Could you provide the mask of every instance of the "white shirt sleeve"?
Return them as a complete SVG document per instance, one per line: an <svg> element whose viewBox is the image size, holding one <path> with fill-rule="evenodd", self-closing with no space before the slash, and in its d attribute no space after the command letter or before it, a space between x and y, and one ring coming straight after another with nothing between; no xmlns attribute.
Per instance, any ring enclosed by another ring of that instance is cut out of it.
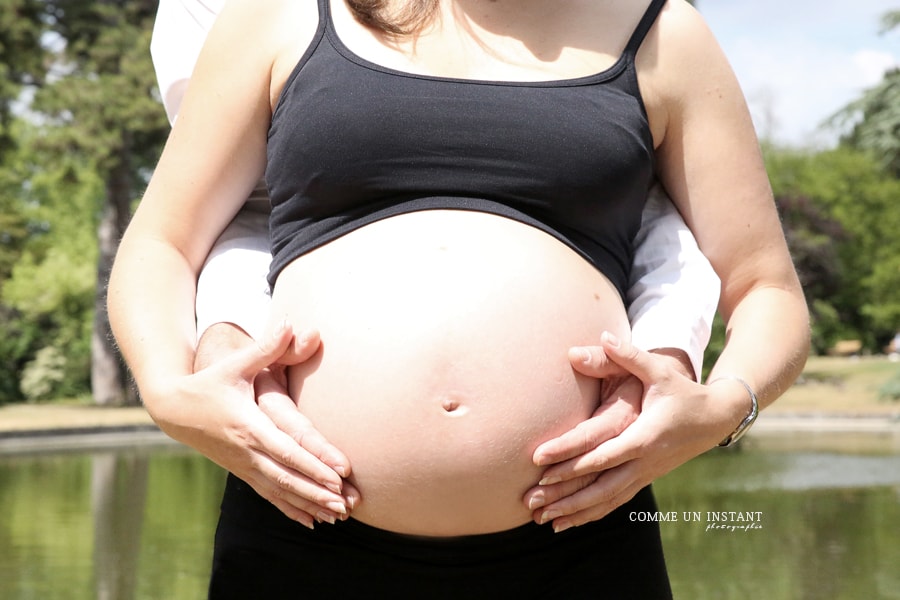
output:
<svg viewBox="0 0 900 600"><path fill-rule="evenodd" d="M198 337L211 325L222 322L234 323L257 339L262 335L268 320L270 298L267 277L271 258L268 246L268 233L266 215L245 210L240 212L219 238L210 253L199 277L195 304ZM160 93L170 122L174 122L201 48L225 0L160 0L152 34L150 49Z"/></svg>
<svg viewBox="0 0 900 600"><path fill-rule="evenodd" d="M661 348L677 348L685 351L689 356L697 378L701 378L703 354L710 337L713 319L719 299L720 280L699 248L693 235L661 187L657 184L650 193L642 217L642 224L635 241L635 257L626 297L628 305L628 316L632 326L632 340L636 347L646 350Z"/></svg>
<svg viewBox="0 0 900 600"><path fill-rule="evenodd" d="M159 90L170 122L174 122L178 112L184 91L206 37L225 0L160 0L152 34L150 48L151 56L156 73Z"/></svg>
<svg viewBox="0 0 900 600"><path fill-rule="evenodd" d="M271 260L268 239L268 216L263 214L245 210L240 212L220 236L209 254L198 279L195 305L198 339L206 329L217 323L234 323L255 339L262 339L269 321L271 299L267 277Z"/></svg>

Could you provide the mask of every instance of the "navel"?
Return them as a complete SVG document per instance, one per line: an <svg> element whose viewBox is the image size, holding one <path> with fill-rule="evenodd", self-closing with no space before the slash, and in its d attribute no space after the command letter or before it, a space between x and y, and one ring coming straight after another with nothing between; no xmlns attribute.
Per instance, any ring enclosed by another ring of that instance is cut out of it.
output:
<svg viewBox="0 0 900 600"><path fill-rule="evenodd" d="M459 396L455 394L446 394L441 397L441 407L445 414L455 416L463 416L468 412L468 408Z"/></svg>

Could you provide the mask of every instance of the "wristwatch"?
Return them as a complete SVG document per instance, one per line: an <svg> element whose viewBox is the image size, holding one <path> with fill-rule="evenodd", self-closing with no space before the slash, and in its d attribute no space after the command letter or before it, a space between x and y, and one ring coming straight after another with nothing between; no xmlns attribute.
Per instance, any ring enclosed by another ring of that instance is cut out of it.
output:
<svg viewBox="0 0 900 600"><path fill-rule="evenodd" d="M747 391L749 395L751 403L751 408L749 413L734 430L724 439L717 445L720 447L728 447L736 443L750 428L756 420L759 414L758 399L756 394L747 382L738 377L732 376L723 376L708 382L707 386L721 380L733 380L742 384Z"/></svg>

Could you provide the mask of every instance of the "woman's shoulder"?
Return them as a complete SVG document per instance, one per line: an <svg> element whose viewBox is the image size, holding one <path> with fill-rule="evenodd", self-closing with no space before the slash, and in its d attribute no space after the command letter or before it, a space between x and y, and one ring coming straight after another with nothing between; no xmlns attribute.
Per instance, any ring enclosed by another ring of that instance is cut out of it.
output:
<svg viewBox="0 0 900 600"><path fill-rule="evenodd" d="M679 61L695 60L712 51L721 52L713 33L702 16L694 6L684 0L668 0L660 14L654 27L655 32L650 35L651 42L655 42L659 57L675 65Z"/></svg>
<svg viewBox="0 0 900 600"><path fill-rule="evenodd" d="M212 32L223 31L225 36L238 43L241 39L249 46L262 47L283 45L290 40L311 40L317 29L319 21L318 2L307 0L303 1L289 0L226 0L215 22Z"/></svg>
<svg viewBox="0 0 900 600"><path fill-rule="evenodd" d="M227 0L217 18L208 37L205 52L207 64L237 74L242 68L274 82L284 78L292 69L314 38L319 24L318 2L309 0Z"/></svg>
<svg viewBox="0 0 900 600"><path fill-rule="evenodd" d="M642 76L642 86L646 84L649 89L670 101L684 95L689 95L696 92L698 83L714 84L723 78L731 79L731 71L726 58L714 35L701 15L692 5L684 0L668 0L638 53L637 62L638 71Z"/></svg>

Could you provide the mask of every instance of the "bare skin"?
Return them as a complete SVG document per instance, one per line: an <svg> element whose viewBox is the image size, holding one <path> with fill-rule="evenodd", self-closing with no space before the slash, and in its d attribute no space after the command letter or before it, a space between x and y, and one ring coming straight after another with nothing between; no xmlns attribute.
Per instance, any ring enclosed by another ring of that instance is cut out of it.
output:
<svg viewBox="0 0 900 600"><path fill-rule="evenodd" d="M122 247L109 294L114 326L153 414L165 423L203 423L203 415L177 415L194 407L172 407L166 399L199 393L200 384L223 385L209 381L207 370L193 375L192 285L212 242L249 193L264 164L267 125L285 79L308 44L312 31L296 24L314 23L314 4L272 0L249 2L230 2L209 39L170 142ZM703 22L685 2L670 0L637 56L638 77L656 150L660 177L722 280L721 311L728 327L728 342L712 374L738 374L751 383L764 406L779 396L800 373L808 344L806 307L782 235L748 113L735 78ZM620 1L609 3L570 3L520 2L513 12L506 3L445 2L439 23L412 42L393 43L353 22L342 3L332 2L339 31L353 51L392 68L451 77L528 79L569 78L602 70L612 64L645 4ZM573 463L565 461L544 474L545 485L558 476L560 483L621 466L615 477L604 475L573 501L546 504L541 518L561 526L583 522L633 494L634 485L650 480L713 446L733 429L748 411L745 390L723 383L705 387L673 372L664 359L634 352L618 330L590 355L602 352L632 371L645 384L641 415L626 431ZM272 34L248 44L235 44L248 29ZM241 365L242 381L255 377L252 361ZM537 462L555 459L538 451ZM211 111L208 98L221 99Z"/></svg>
<svg viewBox="0 0 900 600"><path fill-rule="evenodd" d="M309 331L300 335L287 346L284 356L274 356L272 362L279 361L285 364L272 364L256 374L246 396L232 404L233 413L226 428L246 440L248 444L231 444L222 441L218 448L200 449L208 456L217 456L226 468L251 486L259 494L271 502L289 517L309 527L318 522L332 523L347 516L360 500L359 491L344 479L352 473L350 463L343 453L329 443L297 409L295 404L286 393L285 365L309 359L319 348L319 338L317 332ZM220 323L208 329L199 341L193 369L198 372L257 350L262 350L268 358L276 353L269 342L258 344L239 327L226 323Z"/></svg>
<svg viewBox="0 0 900 600"><path fill-rule="evenodd" d="M300 411L288 392L287 383L279 368L262 370L253 382L257 401L248 398L243 402L244 410L255 415L247 420L245 437L253 441L243 454L230 449L226 459L229 468L288 516L310 527L316 522L330 523L348 516L361 500L358 490L344 479L352 472L348 459L323 437ZM602 379L600 404L592 417L557 439L541 445L535 453L534 461L537 466L550 465L588 454L601 444L621 434L640 415L643 387L639 380L606 361L584 361L581 351L576 349L569 353L573 368L588 376ZM220 323L208 329L198 343L195 369L199 371L241 349L256 344L240 327L227 323ZM525 495L524 502L538 524L546 521L542 507L595 484L599 471L555 484L536 485ZM692 378L690 360L683 351L676 349L659 349L653 353L670 357L673 368ZM308 342L304 342L288 362L301 361L312 356L311 348L319 341L314 337ZM326 504L334 500L329 492L339 492L344 499L346 512L330 510ZM279 442L285 433L296 443L296 447L286 446ZM549 470L539 477L543 480L553 476ZM257 417L260 411L271 423Z"/></svg>

